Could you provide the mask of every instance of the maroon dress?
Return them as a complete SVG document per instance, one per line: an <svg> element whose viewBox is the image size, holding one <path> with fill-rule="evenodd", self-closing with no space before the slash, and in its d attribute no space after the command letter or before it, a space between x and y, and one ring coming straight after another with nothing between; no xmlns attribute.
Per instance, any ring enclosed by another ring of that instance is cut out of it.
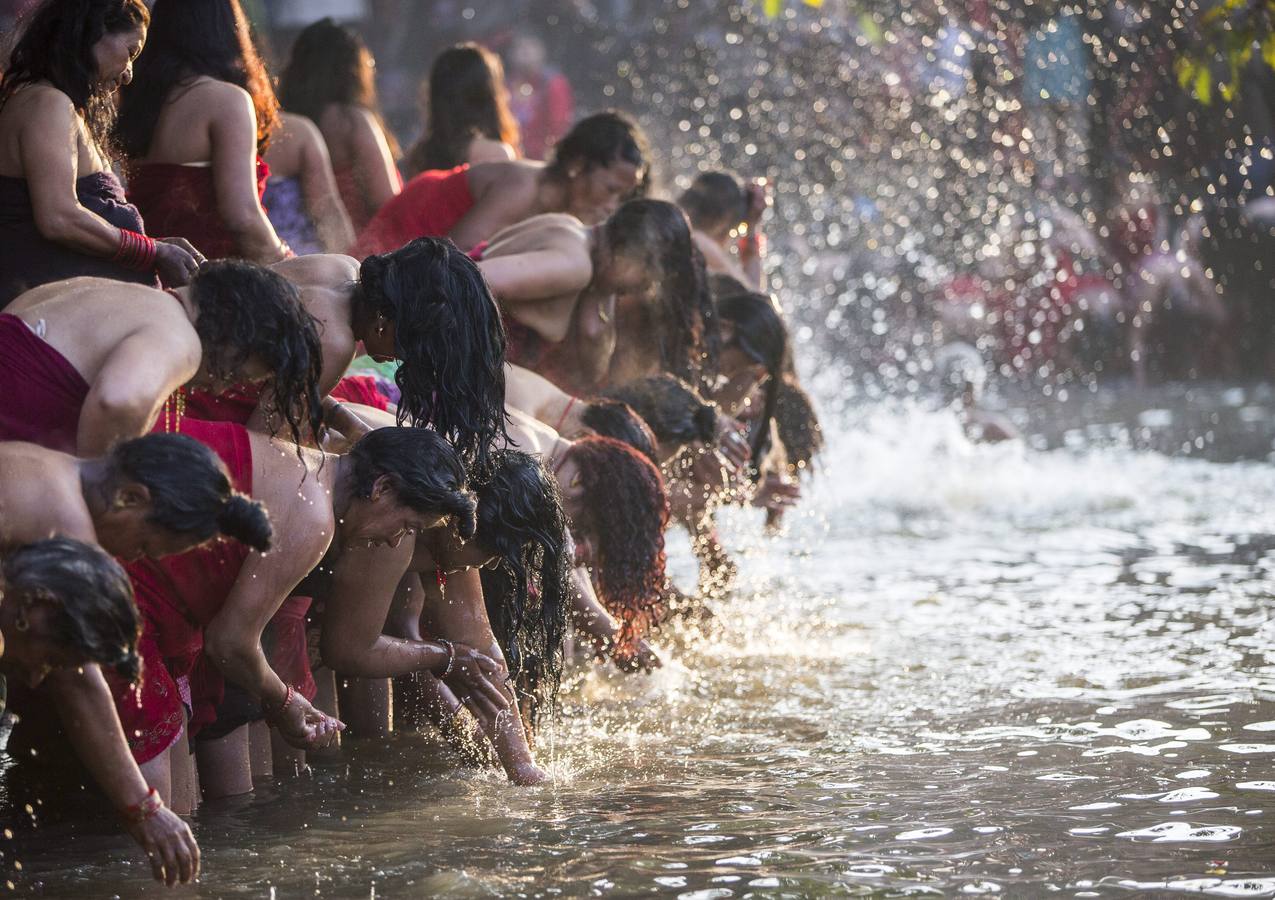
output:
<svg viewBox="0 0 1275 900"><path fill-rule="evenodd" d="M9 314L0 314L0 440L31 442L54 450L75 454L80 413L90 388L87 382L63 355L34 333L24 320Z"/></svg>

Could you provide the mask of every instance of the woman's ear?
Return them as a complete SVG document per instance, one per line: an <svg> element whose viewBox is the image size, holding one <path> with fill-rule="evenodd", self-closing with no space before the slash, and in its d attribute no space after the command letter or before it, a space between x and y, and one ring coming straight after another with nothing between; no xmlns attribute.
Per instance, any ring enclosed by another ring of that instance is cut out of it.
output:
<svg viewBox="0 0 1275 900"><path fill-rule="evenodd" d="M116 489L112 501L112 509L117 510L141 507L149 504L151 499L149 489L143 484L136 482L128 482Z"/></svg>
<svg viewBox="0 0 1275 900"><path fill-rule="evenodd" d="M376 501L384 496L392 496L393 488L393 479L391 475L387 474L383 474L375 479L369 496L369 500Z"/></svg>

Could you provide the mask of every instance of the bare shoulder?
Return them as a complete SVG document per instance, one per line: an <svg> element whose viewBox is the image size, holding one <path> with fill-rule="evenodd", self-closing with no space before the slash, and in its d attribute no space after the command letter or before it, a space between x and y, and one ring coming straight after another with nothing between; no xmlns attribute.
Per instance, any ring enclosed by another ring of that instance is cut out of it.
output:
<svg viewBox="0 0 1275 900"><path fill-rule="evenodd" d="M255 118L255 109L251 95L247 90L232 83L208 77L199 77L179 89L177 94L173 95L173 102L183 104L189 107L197 107L207 114L226 113L241 113L246 110L251 111Z"/></svg>
<svg viewBox="0 0 1275 900"><path fill-rule="evenodd" d="M587 254L588 244L588 228L578 219L566 213L548 213L531 217L501 230L492 237L484 258L546 250L569 250L578 249Z"/></svg>
<svg viewBox="0 0 1275 900"><path fill-rule="evenodd" d="M361 263L352 257L341 254L312 254L284 260L270 267L295 284L302 286L313 286L336 288L357 280Z"/></svg>
<svg viewBox="0 0 1275 900"><path fill-rule="evenodd" d="M507 143L482 136L475 136L469 145L467 157L469 163L473 165L491 162L509 162L518 158L513 148Z"/></svg>
<svg viewBox="0 0 1275 900"><path fill-rule="evenodd" d="M72 121L76 115L75 107L69 96L59 89L45 83L39 82L23 86L5 103L4 110L20 117L53 117L57 120Z"/></svg>
<svg viewBox="0 0 1275 900"><path fill-rule="evenodd" d="M265 504L276 535L285 539L290 552L305 554L316 552L320 555L326 550L334 532L332 500L321 472L322 466L334 463L317 450L303 448L298 456L297 447L287 441L249 431L253 462L253 498Z"/></svg>

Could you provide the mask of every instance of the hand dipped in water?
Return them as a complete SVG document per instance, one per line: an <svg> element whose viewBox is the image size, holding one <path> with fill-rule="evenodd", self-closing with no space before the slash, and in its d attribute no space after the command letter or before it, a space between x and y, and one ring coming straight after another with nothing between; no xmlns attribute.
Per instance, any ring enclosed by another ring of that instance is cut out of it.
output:
<svg viewBox="0 0 1275 900"><path fill-rule="evenodd" d="M801 498L800 483L775 472L768 472L756 491L751 501L753 506L780 513L794 506Z"/></svg>
<svg viewBox="0 0 1275 900"><path fill-rule="evenodd" d="M532 762L527 762L515 766L506 771L511 783L521 786L535 786L551 780L549 774Z"/></svg>
<svg viewBox="0 0 1275 900"><path fill-rule="evenodd" d="M451 686L471 710L485 719L492 720L502 711L508 709L512 700L507 688L508 674L503 664L467 645L456 643L454 664L451 673L443 680Z"/></svg>
<svg viewBox="0 0 1275 900"><path fill-rule="evenodd" d="M662 668L662 660L654 648L644 639L639 639L636 644L634 652L623 656L613 655L613 661L620 670L628 673L639 672L650 674L656 669Z"/></svg>
<svg viewBox="0 0 1275 900"><path fill-rule="evenodd" d="M273 722L286 742L294 748L304 750L316 750L327 749L335 745L341 731L345 729L345 724L315 708L302 696L295 694L292 701Z"/></svg>
<svg viewBox="0 0 1275 900"><path fill-rule="evenodd" d="M187 823L166 807L162 807L143 821L127 823L125 827L129 834L145 851L151 864L154 879L171 887L179 883L186 884L198 877L200 865L200 851Z"/></svg>
<svg viewBox="0 0 1275 900"><path fill-rule="evenodd" d="M168 287L179 287L188 284L199 269L207 260L185 238L164 238L156 242L156 270L162 284Z"/></svg>
<svg viewBox="0 0 1275 900"><path fill-rule="evenodd" d="M737 470L744 468L751 459L751 448L746 437L746 427L737 420L723 413L719 413L717 427L718 450L725 459Z"/></svg>

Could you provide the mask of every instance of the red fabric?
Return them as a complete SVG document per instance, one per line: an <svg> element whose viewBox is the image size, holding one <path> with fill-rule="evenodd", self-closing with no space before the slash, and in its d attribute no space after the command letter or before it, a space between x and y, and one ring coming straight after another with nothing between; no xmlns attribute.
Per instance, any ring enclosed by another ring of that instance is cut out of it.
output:
<svg viewBox="0 0 1275 900"><path fill-rule="evenodd" d="M507 315L503 315L506 334L506 361L546 376L544 370L549 353L560 345L544 339L537 331Z"/></svg>
<svg viewBox="0 0 1275 900"><path fill-rule="evenodd" d="M89 389L88 383L63 355L36 335L22 319L8 314L0 314L0 440L32 442L54 450L75 453L80 413Z"/></svg>
<svg viewBox="0 0 1275 900"><path fill-rule="evenodd" d="M223 392L215 394L203 389L190 390L187 394L185 403L186 415L198 419L217 422L232 422L243 426L258 406L262 389L261 385L249 384L235 386Z"/></svg>
<svg viewBox="0 0 1275 900"><path fill-rule="evenodd" d="M180 698L174 682L183 675L191 678L191 735L213 720L225 686L219 671L212 665L195 666L202 653L204 629L220 611L250 550L237 541L220 541L180 555L157 560L140 560L127 566L143 622L142 647L145 670L140 688L136 692L108 673L117 709L135 758L140 763L155 757L171 744L181 726ZM248 432L242 426L227 422L206 422L186 416L176 430L209 445L227 465L235 489L248 495L252 488L252 455Z"/></svg>
<svg viewBox="0 0 1275 900"><path fill-rule="evenodd" d="M361 260L367 256L392 251L419 237L445 237L474 204L468 181L468 164L449 170L436 170L423 172L410 180L399 194L384 205L361 231L351 254Z"/></svg>
<svg viewBox="0 0 1275 900"><path fill-rule="evenodd" d="M212 167L172 164L152 163L139 166L129 175L128 198L141 212L150 235L161 237L184 237L209 259L235 258L241 256L235 236L224 227L218 210ZM258 200L264 195L269 168L260 156L257 160Z"/></svg>
<svg viewBox="0 0 1275 900"><path fill-rule="evenodd" d="M516 80L510 83L511 108L519 123L523 155L526 159L543 160L569 128L574 118L574 97L569 81L562 74L551 71L532 81Z"/></svg>
<svg viewBox="0 0 1275 900"><path fill-rule="evenodd" d="M339 401L361 404L385 411L389 410L390 400L378 390L376 379L370 375L344 376L336 387L331 391L330 396Z"/></svg>
<svg viewBox="0 0 1275 900"><path fill-rule="evenodd" d="M313 599L304 595L288 597L270 621L263 635L262 645L270 665L280 678L308 700L313 700L317 692L317 685L312 675L307 638L307 616Z"/></svg>

